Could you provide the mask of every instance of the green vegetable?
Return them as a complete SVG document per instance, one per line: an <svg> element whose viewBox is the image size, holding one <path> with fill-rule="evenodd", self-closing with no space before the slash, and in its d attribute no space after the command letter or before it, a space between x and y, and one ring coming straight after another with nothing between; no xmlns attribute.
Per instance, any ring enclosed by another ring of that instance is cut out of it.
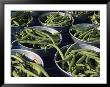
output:
<svg viewBox="0 0 110 87"><path fill-rule="evenodd" d="M32 20L31 15L30 17L30 12L28 11L12 11L11 14L12 12L11 17L11 25L14 26L27 26Z"/></svg>
<svg viewBox="0 0 110 87"><path fill-rule="evenodd" d="M54 44L58 45L60 41L60 37L59 33L57 33L53 34L45 30L41 30L36 28L34 29L29 29L27 28L25 29L19 33L16 34L17 40L20 44L24 45L24 46L36 49L40 49L38 48L43 49L49 44Z"/></svg>
<svg viewBox="0 0 110 87"><path fill-rule="evenodd" d="M34 61L29 60L26 56L22 54L17 53L12 55L11 56L11 76L14 77L41 77L42 75L46 77L50 77L49 76L42 66L39 64L38 64L37 60L32 60Z"/></svg>
<svg viewBox="0 0 110 87"><path fill-rule="evenodd" d="M94 11L94 14L88 17L91 19L92 23L97 25L100 26L100 12L98 11L99 12Z"/></svg>
<svg viewBox="0 0 110 87"><path fill-rule="evenodd" d="M98 53L92 50L88 49L82 49L84 48L80 49L76 49L73 44L69 46L65 53L66 54L62 53L62 52L58 47L54 47L58 50L58 54L60 54L60 56L57 61L58 64L61 68L69 73L74 77L96 77L100 76L100 60L99 56L100 57Z"/></svg>
<svg viewBox="0 0 110 87"><path fill-rule="evenodd" d="M99 43L100 41L100 32L97 28L97 26L93 27L82 27L84 26L81 27L80 25L76 25L72 27L71 27L70 31L73 36L76 37L81 40L89 42L94 42Z"/></svg>
<svg viewBox="0 0 110 87"><path fill-rule="evenodd" d="M43 21L45 22L47 26L67 26L71 25L71 20L69 16L65 13L65 15L60 15L60 13L58 12L54 13L50 13L49 15L47 15L45 19L47 19Z"/></svg>
<svg viewBox="0 0 110 87"><path fill-rule="evenodd" d="M19 77L18 73L14 70L12 72L12 76L17 77Z"/></svg>

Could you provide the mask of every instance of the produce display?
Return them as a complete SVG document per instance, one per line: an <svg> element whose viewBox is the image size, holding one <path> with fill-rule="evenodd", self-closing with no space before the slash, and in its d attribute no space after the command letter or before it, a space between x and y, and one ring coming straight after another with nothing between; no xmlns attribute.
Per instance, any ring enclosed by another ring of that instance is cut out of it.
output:
<svg viewBox="0 0 110 87"><path fill-rule="evenodd" d="M14 54L12 54L11 57L11 67L12 65L11 70L11 76L14 77L39 77L44 76L48 77L49 76L42 66L43 65L38 64L38 63L36 59L34 60L28 60L30 59L25 56L25 55L18 53Z"/></svg>
<svg viewBox="0 0 110 87"><path fill-rule="evenodd" d="M51 26L67 26L71 25L71 20L69 16L65 13L65 15L61 15L58 11L57 13L51 13L48 15L46 17L44 23L45 21L46 25Z"/></svg>
<svg viewBox="0 0 110 87"><path fill-rule="evenodd" d="M58 33L53 34L45 30L35 29L37 28L33 29L29 29L27 28L25 29L21 32L16 35L17 39L18 42L23 45L27 47L33 48L36 49L44 49L46 45L54 43L52 44L54 44L58 45L60 41L60 37Z"/></svg>
<svg viewBox="0 0 110 87"><path fill-rule="evenodd" d="M30 12L28 11L16 11L12 12L11 16L12 14L11 21L11 25L14 26L25 26L32 22L32 17L30 16Z"/></svg>
<svg viewBox="0 0 110 87"><path fill-rule="evenodd" d="M11 54L11 76L14 77L65 77L100 77L100 29L99 31L100 23L100 12L98 11L52 11L48 11L39 15L34 13L33 17L31 13L30 15L30 11L12 11L11 14L11 34L13 34L11 37L11 50L16 49L20 49L32 52L40 56L44 64L44 66L38 63L37 59L33 60L29 60L32 59L27 57L23 54L19 54L21 53L16 52L16 54ZM88 20L86 21L86 18L90 18L90 22L86 23L84 23L85 25L84 26L80 25L82 22L87 22ZM76 17L84 17L80 15L85 15L85 17L87 13L87 17L83 18L80 20ZM87 47L88 48L83 48L82 43L83 45L83 41ZM12 27L12 26L17 26L17 29L16 27L14 31ZM31 27L27 26L32 22L33 23ZM41 24L36 25L34 24L37 24L33 22L38 22ZM89 15L89 13L93 13L93 15ZM36 14L38 17L38 19L36 18ZM68 30L68 32L65 31Z"/></svg>
<svg viewBox="0 0 110 87"><path fill-rule="evenodd" d="M89 42L100 42L100 30L98 30L96 26L94 27L89 26L91 27L83 27L79 25L76 26L73 26L70 31L73 36L78 38L79 39Z"/></svg>
<svg viewBox="0 0 110 87"><path fill-rule="evenodd" d="M96 77L100 76L100 57L99 53L96 52L92 50L83 48L81 49L72 49L72 45L73 46L72 44L66 51L64 54L64 55L62 54L64 53L60 52L61 53L59 54L64 56L59 57L59 60L58 58L57 62L62 69L66 71L71 75L74 77Z"/></svg>

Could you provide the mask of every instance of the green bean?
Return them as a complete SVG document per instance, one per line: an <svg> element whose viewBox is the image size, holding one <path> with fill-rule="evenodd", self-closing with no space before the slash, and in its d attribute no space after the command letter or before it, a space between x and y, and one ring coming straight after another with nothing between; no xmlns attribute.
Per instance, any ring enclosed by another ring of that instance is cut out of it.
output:
<svg viewBox="0 0 110 87"><path fill-rule="evenodd" d="M99 68L100 61L99 56L95 51L87 49L75 49L76 48L74 47L72 47L72 45L66 50L65 54L66 53L65 59L63 59L59 61L61 64L61 66L60 64L61 68L65 70L71 74L72 76L77 77L88 77L99 76L100 72L99 71L100 66ZM64 64L66 64L67 62L68 66ZM73 49L73 48L74 48L74 51ZM73 54L73 58L72 56Z"/></svg>
<svg viewBox="0 0 110 87"><path fill-rule="evenodd" d="M97 54L98 53L94 51L89 49L84 48L82 49L76 49L80 52L84 51L85 52L89 52Z"/></svg>
<svg viewBox="0 0 110 87"><path fill-rule="evenodd" d="M73 58L73 54L69 54L71 55L68 55L64 58L66 59L60 60L60 62L64 63L72 59Z"/></svg>
<svg viewBox="0 0 110 87"><path fill-rule="evenodd" d="M86 63L85 65L87 69L87 70L91 70L91 67Z"/></svg>
<svg viewBox="0 0 110 87"><path fill-rule="evenodd" d="M47 34L43 32L41 33L46 36L51 40L54 45L55 43L52 37Z"/></svg>
<svg viewBox="0 0 110 87"><path fill-rule="evenodd" d="M20 43L24 43L35 44L39 42L37 41L32 41L28 40L24 40L23 41L19 41Z"/></svg>
<svg viewBox="0 0 110 87"><path fill-rule="evenodd" d="M88 70L84 72L86 73L84 74L96 74L98 73L90 70Z"/></svg>
<svg viewBox="0 0 110 87"><path fill-rule="evenodd" d="M74 35L75 37L79 36L80 32L76 32Z"/></svg>
<svg viewBox="0 0 110 87"><path fill-rule="evenodd" d="M37 75L28 70L24 68L19 66L16 66L14 67L21 70L25 73L27 73L31 75L31 76L38 77Z"/></svg>
<svg viewBox="0 0 110 87"><path fill-rule="evenodd" d="M31 62L29 62L29 64L37 73L39 76L41 73L41 68L39 68L39 65Z"/></svg>
<svg viewBox="0 0 110 87"><path fill-rule="evenodd" d="M88 55L85 60L85 61L87 64L90 60L90 58L88 58Z"/></svg>
<svg viewBox="0 0 110 87"><path fill-rule="evenodd" d="M72 76L78 76L76 75L77 71L76 68L72 73Z"/></svg>
<svg viewBox="0 0 110 87"><path fill-rule="evenodd" d="M23 62L23 60L18 57L14 55L11 55L11 58L13 58L21 62Z"/></svg>
<svg viewBox="0 0 110 87"><path fill-rule="evenodd" d="M98 32L100 32L97 28L97 26L93 27L94 26L90 27L82 27L84 26L80 27L77 25L75 26L70 28L71 31L70 31L72 35L78 38L79 39L91 42L99 42L100 40L100 33ZM81 25L80 24L80 26L81 26Z"/></svg>
<svg viewBox="0 0 110 87"><path fill-rule="evenodd" d="M65 15L63 16L58 13L50 13L50 14L46 16L46 18L45 23L49 26L66 26L70 25L69 21L71 20L68 15Z"/></svg>
<svg viewBox="0 0 110 87"><path fill-rule="evenodd" d="M16 24L15 25L19 26L19 23L15 21L12 21Z"/></svg>
<svg viewBox="0 0 110 87"><path fill-rule="evenodd" d="M90 16L89 17L92 23L98 25L100 25L100 14L99 10L97 14L94 10L94 14Z"/></svg>
<svg viewBox="0 0 110 87"><path fill-rule="evenodd" d="M90 52L82 50L83 51L81 51L78 53L84 54L89 56L93 56L97 57L99 56L95 53Z"/></svg>
<svg viewBox="0 0 110 87"><path fill-rule="evenodd" d="M30 17L30 12L22 11L16 11L16 13L14 17L11 17L11 25L18 26L26 26L26 24L29 24L32 20L31 15Z"/></svg>
<svg viewBox="0 0 110 87"><path fill-rule="evenodd" d="M14 55L14 59L13 61L13 56L11 56L12 61L11 59L12 72L11 72L13 77L14 76L16 76L18 73L18 77L38 77L42 75L47 76L49 76L42 66L38 64L37 60L34 60L32 61L28 59L27 58L24 54L20 54L18 53ZM14 75L12 74L14 73ZM15 57L16 56L18 57Z"/></svg>
<svg viewBox="0 0 110 87"><path fill-rule="evenodd" d="M76 64L80 64L81 63L85 60L86 56L85 55L81 57L76 63Z"/></svg>
<svg viewBox="0 0 110 87"><path fill-rule="evenodd" d="M36 64L35 64L31 62L34 66L34 68L38 71L39 71L38 75L39 73L40 75L40 71L47 77L49 77L49 75L47 73L40 65ZM38 70L38 69L39 69L39 70Z"/></svg>
<svg viewBox="0 0 110 87"><path fill-rule="evenodd" d="M27 35L31 36L32 37L37 38L39 37L35 35L30 32L26 31ZM40 36L39 38L41 38ZM41 33L40 32L40 34L41 34Z"/></svg>
<svg viewBox="0 0 110 87"><path fill-rule="evenodd" d="M65 57L67 55L72 48L76 43L75 43L70 46L69 47L65 53Z"/></svg>
<svg viewBox="0 0 110 87"><path fill-rule="evenodd" d="M12 72L12 76L17 77L19 77L18 73L14 70Z"/></svg>
<svg viewBox="0 0 110 87"><path fill-rule="evenodd" d="M46 38L45 35L44 35L40 32L43 32L37 29L35 31L36 34L44 38Z"/></svg>
<svg viewBox="0 0 110 87"><path fill-rule="evenodd" d="M12 64L18 64L20 62L18 61L11 61Z"/></svg>
<svg viewBox="0 0 110 87"><path fill-rule="evenodd" d="M22 32L18 33L16 37L17 37L17 41L22 44L27 46L31 46L31 48L36 48L37 47L42 48L46 48L44 47L48 44L53 44L51 43L58 45L60 39L59 38L59 33L55 34L49 33L49 32L45 30L34 29L30 29L26 28L28 29L24 29ZM55 36L55 40L54 38Z"/></svg>
<svg viewBox="0 0 110 87"><path fill-rule="evenodd" d="M83 40L87 40L89 35L92 34L93 30L92 30L86 34L83 38Z"/></svg>
<svg viewBox="0 0 110 87"><path fill-rule="evenodd" d="M86 66L83 64L76 64L76 66Z"/></svg>
<svg viewBox="0 0 110 87"><path fill-rule="evenodd" d="M79 37L80 38L84 37L86 34L91 33L89 32L93 30L91 29L81 34Z"/></svg>
<svg viewBox="0 0 110 87"><path fill-rule="evenodd" d="M75 55L73 55L73 57L69 65L69 71L71 71L71 69L75 64Z"/></svg>
<svg viewBox="0 0 110 87"><path fill-rule="evenodd" d="M26 36L22 37L22 40L24 40L30 36L28 35L24 35Z"/></svg>

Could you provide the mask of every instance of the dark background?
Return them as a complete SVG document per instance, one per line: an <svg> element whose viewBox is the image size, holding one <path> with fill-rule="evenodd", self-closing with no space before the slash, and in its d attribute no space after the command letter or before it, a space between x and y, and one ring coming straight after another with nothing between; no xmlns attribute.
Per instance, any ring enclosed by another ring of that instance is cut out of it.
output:
<svg viewBox="0 0 110 87"><path fill-rule="evenodd" d="M55 86L57 87L57 86L61 87L59 86L73 87L73 85L3 85L4 83L4 4L107 4L109 0L64 0L66 1L62 0L0 0L0 86L5 87L26 87L24 86L29 87L36 87L41 86L39 87L44 87L48 86L46 87L53 86L51 87ZM108 57L107 61L109 62L108 53L109 55L109 40L110 38L108 38L109 36L108 37L110 30L109 32L110 23L109 25L110 21L110 16L109 18L110 12L110 5L107 6L108 10L107 9L108 13L107 11L108 18L107 16L107 24L108 22L107 29L108 29L107 32L107 41L108 39L107 44L107 59ZM100 85L100 87L104 87L109 85ZM109 70L108 68L108 72L109 74L110 73ZM109 76L107 73L107 77L109 77ZM106 81L109 83L109 80ZM81 86L83 85L78 85ZM95 85L90 85L93 86ZM107 64L109 64L108 62ZM74 86L76 86L75 84ZM97 86L96 84L95 86Z"/></svg>

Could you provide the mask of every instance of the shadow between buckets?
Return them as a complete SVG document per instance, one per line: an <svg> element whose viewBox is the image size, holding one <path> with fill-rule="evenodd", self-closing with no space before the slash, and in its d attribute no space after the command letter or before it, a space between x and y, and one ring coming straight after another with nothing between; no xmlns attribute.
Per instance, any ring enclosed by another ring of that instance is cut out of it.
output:
<svg viewBox="0 0 110 87"><path fill-rule="evenodd" d="M38 19L39 16L43 14L49 12L47 11L32 11L30 14L33 18L32 24L30 25L37 26L42 26Z"/></svg>
<svg viewBox="0 0 110 87"><path fill-rule="evenodd" d="M74 19L74 23L73 24L88 23L90 23L91 25L92 22L90 18L88 17L94 14L92 13L94 12L89 12L87 13L86 13L77 17L76 18L73 14Z"/></svg>

